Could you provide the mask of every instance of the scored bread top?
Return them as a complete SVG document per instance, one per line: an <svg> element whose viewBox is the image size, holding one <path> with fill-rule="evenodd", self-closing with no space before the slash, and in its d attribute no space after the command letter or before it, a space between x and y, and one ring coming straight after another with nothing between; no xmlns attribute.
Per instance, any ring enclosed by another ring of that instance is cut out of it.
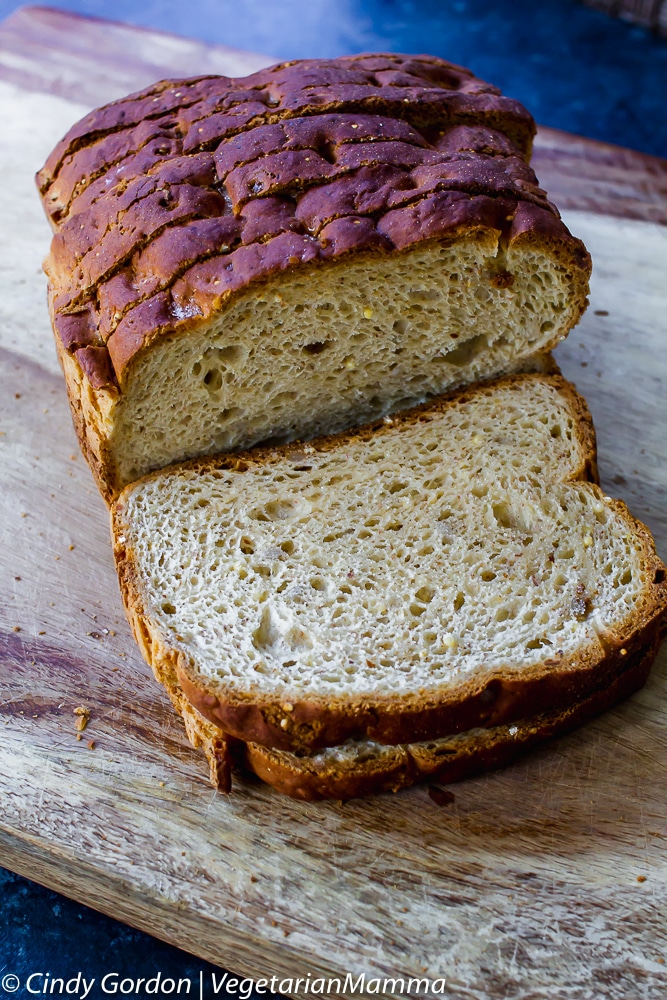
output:
<svg viewBox="0 0 667 1000"><path fill-rule="evenodd" d="M551 247L586 281L590 263L583 244L569 235L527 163L535 127L528 111L464 69L428 56L371 55L281 64L243 79L212 77L163 82L91 113L74 127L52 153L37 179L45 208L56 230L46 265L54 326L65 350L74 354L93 387L117 388L136 354L158 335L188 328L214 313L229 296L270 275L303 264L317 264L357 250L372 253L399 251L425 240L490 229L502 233L509 243L533 238Z"/></svg>
<svg viewBox="0 0 667 1000"><path fill-rule="evenodd" d="M526 374L479 386L360 431L317 441L191 463L147 477L125 490L113 511L115 552L123 594L134 628L158 675L177 674L183 690L198 710L226 732L245 740L292 750L339 744L350 738L396 743L424 739L570 705L619 672L625 659L650 642L667 599L664 571L647 530L586 479L594 475L594 438L585 404L562 378Z"/></svg>

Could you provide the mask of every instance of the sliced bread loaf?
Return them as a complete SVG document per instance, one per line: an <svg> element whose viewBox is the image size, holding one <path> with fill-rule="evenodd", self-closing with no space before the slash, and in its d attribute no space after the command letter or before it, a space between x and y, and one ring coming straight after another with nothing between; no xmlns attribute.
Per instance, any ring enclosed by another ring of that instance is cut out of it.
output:
<svg viewBox="0 0 667 1000"><path fill-rule="evenodd" d="M124 601L139 644L156 674L174 694L183 691L193 706L223 732L247 743L302 753L355 740L392 744L415 743L566 711L595 696L654 646L667 601L665 573L647 529L589 481L596 467L593 429L584 403L561 377L525 374L472 388L357 432L303 444L224 457L166 470L127 488L113 509L115 552Z"/></svg>
<svg viewBox="0 0 667 1000"><path fill-rule="evenodd" d="M37 178L47 213L57 231L46 264L53 323L79 439L106 498L148 471L182 459L246 446L262 440L330 433L431 394L512 370L533 352L548 350L566 335L585 309L590 261L584 246L569 234L527 163L535 124L524 108L461 68L434 58L379 55L281 64L242 80L214 77L164 82L91 113L76 125L55 150Z"/></svg>

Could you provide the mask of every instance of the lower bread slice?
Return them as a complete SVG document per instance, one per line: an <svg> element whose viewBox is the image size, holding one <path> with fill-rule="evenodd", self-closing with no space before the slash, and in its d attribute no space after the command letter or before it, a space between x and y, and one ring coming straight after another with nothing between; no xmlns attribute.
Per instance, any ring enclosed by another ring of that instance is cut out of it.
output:
<svg viewBox="0 0 667 1000"><path fill-rule="evenodd" d="M666 573L647 528L588 480L594 474L595 454L591 417L572 386L557 376L521 375L472 388L350 434L174 467L140 481L124 491L112 514L121 592L140 647L160 680L173 690L176 684L203 717L242 743L305 756L352 741L401 746L569 711L611 685L638 653L652 647L667 606Z"/></svg>
<svg viewBox="0 0 667 1000"><path fill-rule="evenodd" d="M221 791L230 792L233 767L253 772L265 782L283 793L300 800L347 799L385 792L394 792L420 782L452 783L507 765L517 756L549 740L567 733L605 711L643 686L648 676L659 642L657 634L651 643L628 658L627 666L613 681L565 710L541 713L513 724L474 730L430 741L391 746L361 741L303 756L264 747L258 744L227 740L220 730L201 715L184 697L177 684L168 689L173 702L182 715L192 745L202 748L208 760L212 784Z"/></svg>

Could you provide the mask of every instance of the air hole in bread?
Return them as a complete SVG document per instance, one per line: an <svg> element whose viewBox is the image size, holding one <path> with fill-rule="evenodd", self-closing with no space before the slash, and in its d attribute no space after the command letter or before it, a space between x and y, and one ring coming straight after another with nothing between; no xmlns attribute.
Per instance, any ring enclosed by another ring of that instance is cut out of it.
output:
<svg viewBox="0 0 667 1000"><path fill-rule="evenodd" d="M516 520L508 504L504 502L494 503L492 508L493 514L499 525L506 528L512 528L516 527Z"/></svg>
<svg viewBox="0 0 667 1000"><path fill-rule="evenodd" d="M527 650L538 649L548 645L552 645L551 641L545 638L538 637L530 641L525 644L525 647Z"/></svg>
<svg viewBox="0 0 667 1000"><path fill-rule="evenodd" d="M440 289L436 288L430 288L426 289L411 289L408 293L408 300L412 303L416 303L423 304L435 302L442 297L442 293Z"/></svg>
<svg viewBox="0 0 667 1000"><path fill-rule="evenodd" d="M416 600L424 604L427 604L431 602L435 594L435 589L430 586L422 586L415 594Z"/></svg>
<svg viewBox="0 0 667 1000"><path fill-rule="evenodd" d="M203 383L209 392L213 393L219 391L222 385L223 379L222 374L219 369L208 369L203 378Z"/></svg>
<svg viewBox="0 0 667 1000"><path fill-rule="evenodd" d="M306 354L314 356L321 354L329 345L331 341L318 341L303 346L302 351Z"/></svg>
<svg viewBox="0 0 667 1000"><path fill-rule="evenodd" d="M391 483L387 489L387 494L394 494L402 491L407 488L407 482L394 481L396 482Z"/></svg>

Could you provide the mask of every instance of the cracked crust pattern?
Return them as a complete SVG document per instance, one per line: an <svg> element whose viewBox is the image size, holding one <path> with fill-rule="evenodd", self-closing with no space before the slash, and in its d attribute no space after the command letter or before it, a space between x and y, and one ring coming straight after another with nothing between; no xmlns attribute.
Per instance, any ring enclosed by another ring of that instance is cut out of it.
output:
<svg viewBox="0 0 667 1000"><path fill-rule="evenodd" d="M535 126L525 109L464 69L427 56L371 55L281 64L243 79L207 77L161 83L90 113L58 144L37 178L46 211L56 231L47 263L53 324L64 351L75 357L85 378L95 390L121 391L130 365L142 349L166 333L188 330L220 310L230 297L257 281L304 264L321 265L351 252L392 253L430 239L450 241L474 230L500 231L509 244L526 239L549 245L568 265L587 272L590 260L582 244L569 235L527 163Z"/></svg>

